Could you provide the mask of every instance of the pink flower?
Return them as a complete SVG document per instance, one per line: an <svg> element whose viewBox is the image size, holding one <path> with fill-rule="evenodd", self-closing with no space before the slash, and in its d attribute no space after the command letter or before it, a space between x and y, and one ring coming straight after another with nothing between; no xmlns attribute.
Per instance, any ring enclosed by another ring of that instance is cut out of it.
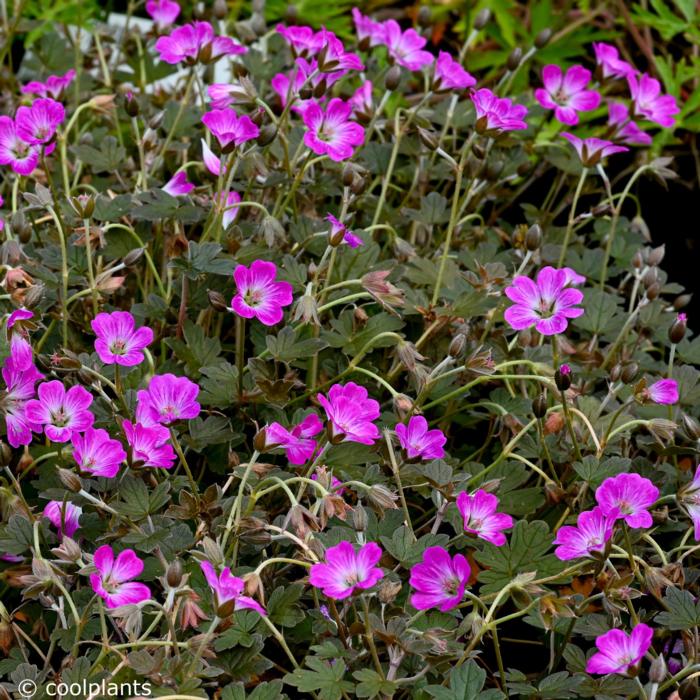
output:
<svg viewBox="0 0 700 700"><path fill-rule="evenodd" d="M598 43L593 43L593 47L597 64L601 67L603 77L625 78L630 75L634 75L636 71L634 67L625 61L619 58L619 53L616 47L605 43L600 42Z"/></svg>
<svg viewBox="0 0 700 700"><path fill-rule="evenodd" d="M369 17L363 15L357 7L352 9L352 15L356 30L358 41L363 47L365 44L369 47L380 45L385 42L385 28L382 23L376 22Z"/></svg>
<svg viewBox="0 0 700 700"><path fill-rule="evenodd" d="M159 52L161 61L172 64L183 62L192 65L197 62L210 63L225 55L233 55L245 53L247 49L229 38L221 36L215 36L211 24L199 21L174 29L169 36L163 36L158 39L154 48Z"/></svg>
<svg viewBox="0 0 700 700"><path fill-rule="evenodd" d="M0 115L0 165L10 165L15 173L26 176L31 174L37 165L40 153L40 148L27 143L18 136L15 123L10 117Z"/></svg>
<svg viewBox="0 0 700 700"><path fill-rule="evenodd" d="M535 89L535 97L543 107L555 110L555 117L562 123L573 126L579 122L578 112L595 110L599 105L602 98L598 92L585 89L591 78L591 72L579 65L571 66L564 75L559 65L551 64L543 68L542 76L544 88Z"/></svg>
<svg viewBox="0 0 700 700"><path fill-rule="evenodd" d="M209 585L214 593L216 600L217 608L230 601L235 601L234 610L249 609L256 611L261 615L265 616L266 612L262 606L252 598L242 594L245 587L244 579L233 576L229 567L224 568L221 573L217 576L215 569L209 561L203 561L199 563Z"/></svg>
<svg viewBox="0 0 700 700"><path fill-rule="evenodd" d="M47 518L58 531L60 536L66 535L71 538L75 532L79 527L79 519L82 513L82 508L71 503L67 502L53 500L48 502L43 511L43 516Z"/></svg>
<svg viewBox="0 0 700 700"><path fill-rule="evenodd" d="M48 143L54 138L57 128L63 121L65 117L65 110L62 104L50 98L41 98L34 101L30 107L21 106L16 110L15 121L17 136L29 145L44 145Z"/></svg>
<svg viewBox="0 0 700 700"><path fill-rule="evenodd" d="M330 214L327 214L326 219L331 225L331 230L329 236L334 246L338 236L342 233L342 242L352 248L356 248L364 244L364 241L347 228L347 226L341 222L335 217Z"/></svg>
<svg viewBox="0 0 700 700"><path fill-rule="evenodd" d="M323 425L316 414L311 414L289 430L275 422L266 427L265 432L267 443L284 449L289 462L296 465L304 464L312 457L316 449L317 444L313 437L323 430Z"/></svg>
<svg viewBox="0 0 700 700"><path fill-rule="evenodd" d="M282 35L292 49L295 54L307 54L309 55L317 53L321 47L318 34L309 26L285 26L280 24L276 28L277 32Z"/></svg>
<svg viewBox="0 0 700 700"><path fill-rule="evenodd" d="M661 83L647 74L643 74L638 78L634 75L628 75L627 80L634 103L634 111L636 115L645 117L649 120L658 124L663 127L672 127L675 122L675 115L681 112L674 96L661 94Z"/></svg>
<svg viewBox="0 0 700 700"><path fill-rule="evenodd" d="M106 604L109 609L130 604L137 604L152 597L150 590L145 584L131 581L142 573L144 566L143 561L130 549L123 550L115 559L113 549L108 545L103 545L96 550L93 557L93 563L99 573L90 575L90 582L94 592L105 600Z"/></svg>
<svg viewBox="0 0 700 700"><path fill-rule="evenodd" d="M678 402L679 398L678 384L676 380L672 379L663 379L654 383L642 392L643 396L658 404L668 405L672 405Z"/></svg>
<svg viewBox="0 0 700 700"><path fill-rule="evenodd" d="M629 151L629 149L623 146L617 145L610 141L593 137L582 139L568 132L562 132L561 135L569 141L574 147L584 166L589 167L595 166L602 159L612 154Z"/></svg>
<svg viewBox="0 0 700 700"><path fill-rule="evenodd" d="M636 665L649 650L653 636L653 629L644 623L638 623L629 635L619 629L612 629L602 635L597 637L595 643L598 650L588 661L586 667L586 673L605 674L626 674L631 666Z"/></svg>
<svg viewBox="0 0 700 700"><path fill-rule="evenodd" d="M354 112L364 115L371 116L374 110L373 95L373 83L369 80L365 80L360 88L357 89L350 99L349 102L352 107Z"/></svg>
<svg viewBox="0 0 700 700"><path fill-rule="evenodd" d="M685 507L694 525L694 537L696 541L700 541L700 466L698 466L692 481L682 493L681 502Z"/></svg>
<svg viewBox="0 0 700 700"><path fill-rule="evenodd" d="M202 116L202 121L217 139L223 150L227 152L240 145L258 137L260 132L259 127L246 115L239 116L232 108L211 110Z"/></svg>
<svg viewBox="0 0 700 700"><path fill-rule="evenodd" d="M27 403L35 397L35 384L44 377L33 365L23 371L14 369L11 362L7 362L1 372L6 385L6 392L1 401L6 423L8 443L15 448L32 443L32 432L40 432L41 426L31 421L27 414Z"/></svg>
<svg viewBox="0 0 700 700"><path fill-rule="evenodd" d="M324 111L318 103L311 101L304 111L302 118L308 129L304 136L304 143L315 153L321 155L326 154L331 160L338 161L346 160L352 156L356 147L363 143L365 132L363 127L359 124L350 120L352 105L338 98L332 98Z"/></svg>
<svg viewBox="0 0 700 700"><path fill-rule="evenodd" d="M138 390L137 397L136 420L146 427L158 424L170 424L176 421L193 419L199 416L201 409L200 405L196 400L199 393L199 386L185 377L167 373L153 376L146 390Z"/></svg>
<svg viewBox="0 0 700 700"><path fill-rule="evenodd" d="M116 311L111 313L100 312L91 322L91 326L97 337L95 341L95 349L102 362L106 364L116 364L124 366L134 366L140 364L144 359L143 349L153 342L154 335L152 329L146 326L135 328L135 321L133 316L130 312Z"/></svg>
<svg viewBox="0 0 700 700"><path fill-rule="evenodd" d="M603 514L616 520L623 519L630 528L647 528L652 526L653 522L652 516L647 509L651 507L659 497L659 490L650 480L635 473L623 473L613 477L606 478L596 490L595 497Z"/></svg>
<svg viewBox="0 0 700 700"><path fill-rule="evenodd" d="M78 465L81 471L87 472L95 476L111 478L117 475L120 466L126 459L126 454L120 442L115 439L111 439L106 430L88 428L83 435L74 433L71 439L73 450L72 456Z"/></svg>
<svg viewBox="0 0 700 700"><path fill-rule="evenodd" d="M237 206L241 201L241 195L234 191L232 191L225 195L221 192L217 197L215 194L215 199L220 202L223 201L224 210L222 216L222 226L225 231L234 222L238 215L239 211Z"/></svg>
<svg viewBox="0 0 700 700"><path fill-rule="evenodd" d="M32 94L41 97L48 97L58 100L64 90L68 87L75 77L76 73L75 69L70 69L62 76L58 76L52 75L48 77L45 83L38 81L32 81L21 88L21 94Z"/></svg>
<svg viewBox="0 0 700 700"><path fill-rule="evenodd" d="M398 22L390 19L383 23L384 27L384 36L381 42L386 44L389 55L398 64L412 71L420 70L425 66L433 63L434 57L430 52L422 50L428 40L419 35L414 29L410 28L403 32Z"/></svg>
<svg viewBox="0 0 700 700"><path fill-rule="evenodd" d="M336 74L324 75L319 72L317 60L313 59L309 61L302 57L298 57L295 62L295 66L290 74L278 73L271 79L271 86L277 94L283 107L291 100L294 104L290 109L302 115L313 99L300 99L300 92L304 86L313 90L323 83L327 87L340 77L340 73Z"/></svg>
<svg viewBox="0 0 700 700"><path fill-rule="evenodd" d="M211 150L204 139L201 139L202 150L203 154L203 161L205 166L213 175L218 176L221 172L221 161Z"/></svg>
<svg viewBox="0 0 700 700"><path fill-rule="evenodd" d="M350 52L347 52L341 40L332 32L324 28L317 34L317 40L320 44L320 48L317 56L319 63L319 70L325 74L334 74L337 72L344 74L350 70L360 71L365 69L358 55Z"/></svg>
<svg viewBox="0 0 700 700"><path fill-rule="evenodd" d="M190 183L187 178L187 173L184 171L178 171L161 189L166 193L174 197L185 195L192 191L194 188L194 184Z"/></svg>
<svg viewBox="0 0 700 700"><path fill-rule="evenodd" d="M326 596L339 600L349 598L357 589L366 590L375 585L384 575L382 569L375 566L382 557L381 548L374 542L365 543L357 553L352 544L348 541L343 541L325 551L325 563L314 564L311 568L309 578L311 585L322 590Z"/></svg>
<svg viewBox="0 0 700 700"><path fill-rule="evenodd" d="M94 398L87 390L80 386L73 386L67 391L61 381L55 380L39 384L38 391L38 399L31 399L26 405L26 413L28 421L42 427L47 437L54 442L64 443L70 440L74 432L82 432L91 427L94 421L94 415L88 410Z"/></svg>
<svg viewBox="0 0 700 700"><path fill-rule="evenodd" d="M584 299L581 291L567 287L568 275L563 269L557 269L547 266L538 273L536 283L526 276L519 276L514 279L512 285L505 289L505 293L514 305L505 310L504 319L517 331L533 326L543 335L554 335L564 332L568 325L568 319L580 317L585 311L577 305Z"/></svg>
<svg viewBox="0 0 700 700"><path fill-rule="evenodd" d="M171 469L177 456L168 441L170 436L168 429L160 425L145 426L140 423L133 424L125 419L121 425L130 449L131 457L130 461L132 465L138 466Z"/></svg>
<svg viewBox="0 0 700 700"><path fill-rule="evenodd" d="M526 129L527 125L523 118L527 113L527 108L522 105L515 105L509 98L499 98L491 91L485 88L471 92L471 99L475 107L476 115L476 128L478 132L494 135L509 131Z"/></svg>
<svg viewBox="0 0 700 700"><path fill-rule="evenodd" d="M317 394L317 399L324 409L330 423L331 436L334 441L343 442L347 441L370 445L374 443L379 437L379 431L373 422L380 416L380 407L378 402L368 397L368 393L366 389L352 382L345 384L335 384L330 388L327 399L323 394Z"/></svg>
<svg viewBox="0 0 700 700"><path fill-rule="evenodd" d="M456 90L463 90L476 84L476 79L469 73L468 73L458 61L454 60L448 52L440 51L437 59L435 65L433 89L437 91Z"/></svg>
<svg viewBox="0 0 700 700"><path fill-rule="evenodd" d="M502 531L512 527L513 521L511 516L503 513L496 512L499 500L496 496L480 489L471 495L465 492L460 493L457 498L456 503L458 509L463 518L465 531L471 533L497 546L501 546L506 543L506 538Z"/></svg>
<svg viewBox="0 0 700 700"><path fill-rule="evenodd" d="M30 343L28 339L28 334L26 330L22 328L21 321L32 319L35 314L27 309L21 308L11 313L7 321L7 328L10 333L10 354L6 361L6 365L18 371L27 371L33 364L33 351Z"/></svg>
<svg viewBox="0 0 700 700"><path fill-rule="evenodd" d="M565 267L561 269L566 273L566 284L576 286L586 283L586 277L578 273L570 267Z"/></svg>
<svg viewBox="0 0 700 700"><path fill-rule="evenodd" d="M651 136L642 130L630 117L628 108L625 104L613 102L608 105L609 112L608 125L615 128L614 137L618 140L630 145L649 145L652 141Z"/></svg>
<svg viewBox="0 0 700 700"><path fill-rule="evenodd" d="M237 84L221 83L214 83L207 86L207 92L212 101L212 107L215 109L226 109L232 104L236 102L241 94L241 89Z"/></svg>
<svg viewBox="0 0 700 700"><path fill-rule="evenodd" d="M553 543L559 545L555 551L556 556L563 561L577 558L593 556L593 552L603 552L612 535L616 517L605 515L599 506L592 510L583 512L577 517L577 526L566 526L560 527Z"/></svg>
<svg viewBox="0 0 700 700"><path fill-rule="evenodd" d="M418 457L424 460L441 459L444 455L443 447L446 442L446 437L442 431L437 429L429 430L427 420L422 416L412 416L407 426L401 423L396 425L395 430L402 448L405 450L409 459L414 459Z"/></svg>
<svg viewBox="0 0 700 700"><path fill-rule="evenodd" d="M282 320L284 307L292 303L293 299L293 288L289 282L277 280L277 267L274 263L261 260L251 262L250 268L243 265L236 267L233 274L238 291L232 300L232 310L241 317L250 319L255 317L266 326L272 326Z"/></svg>
<svg viewBox="0 0 700 700"><path fill-rule="evenodd" d="M148 0L145 5L146 11L159 28L166 27L172 25L180 14L181 9L178 3L171 0Z"/></svg>
<svg viewBox="0 0 700 700"><path fill-rule="evenodd" d="M409 582L416 592L411 595L411 605L418 610L425 610L436 607L444 613L458 606L464 595L465 588L471 574L471 569L465 557L459 553L452 559L446 550L440 546L428 547L424 552L422 561L411 568Z"/></svg>

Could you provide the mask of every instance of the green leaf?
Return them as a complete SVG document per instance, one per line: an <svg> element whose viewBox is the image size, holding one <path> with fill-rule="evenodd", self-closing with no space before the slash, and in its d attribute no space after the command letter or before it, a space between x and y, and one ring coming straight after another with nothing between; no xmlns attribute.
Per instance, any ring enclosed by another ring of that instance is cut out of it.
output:
<svg viewBox="0 0 700 700"><path fill-rule="evenodd" d="M318 692L320 700L339 700L344 692L352 692L354 686L351 682L343 680L346 670L346 664L342 659L331 663L315 657L306 658L306 665L312 670L298 669L284 677L284 682L295 687L301 692Z"/></svg>
<svg viewBox="0 0 700 700"><path fill-rule="evenodd" d="M436 192L431 192L420 201L420 210L410 209L406 211L407 216L412 220L422 223L429 226L446 222L449 218L448 207L448 201L444 196Z"/></svg>
<svg viewBox="0 0 700 700"><path fill-rule="evenodd" d="M327 342L318 338L309 338L301 340L297 340L297 332L289 326L285 326L277 335L268 335L266 338L266 346L272 357L278 361L283 362L290 363L296 360L311 357L327 346Z"/></svg>
<svg viewBox="0 0 700 700"><path fill-rule="evenodd" d="M83 145L73 146L71 150L79 159L92 168L95 173L114 171L121 168L126 157L126 151L123 147L119 145L117 139L112 136L106 136L101 140L99 149L89 145Z"/></svg>
<svg viewBox="0 0 700 700"><path fill-rule="evenodd" d="M238 381L238 371L236 367L222 360L217 365L201 367L200 372L202 376L199 382L201 389L198 399L203 405L214 406L218 408L224 408L233 404L236 400Z"/></svg>
<svg viewBox="0 0 700 700"><path fill-rule="evenodd" d="M362 698L373 698L379 695L385 695L392 698L397 686L394 681L386 680L375 671L371 669L362 669L351 674L360 682L356 687L356 696Z"/></svg>
<svg viewBox="0 0 700 700"><path fill-rule="evenodd" d="M159 512L164 505L169 502L169 494L170 484L166 481L159 483L151 492L141 479L133 478L126 478L121 483L119 489L120 501L113 504L113 508L123 515L136 520L144 518L150 514Z"/></svg>
<svg viewBox="0 0 700 700"><path fill-rule="evenodd" d="M599 486L606 478L612 477L618 474L629 471L631 460L620 457L611 457L602 461L591 455L586 455L581 462L574 463L573 467L577 474L585 481L595 487Z"/></svg>
<svg viewBox="0 0 700 700"><path fill-rule="evenodd" d="M399 319L389 314L383 312L371 317L363 327L355 327L353 310L344 310L338 318L331 321L332 331L322 331L322 337L331 347L342 348L343 352L355 356L362 350L368 347L372 349L392 346L396 344L396 338L392 336L377 338L381 333L395 332L402 328L403 322Z"/></svg>
<svg viewBox="0 0 700 700"><path fill-rule="evenodd" d="M303 592L304 588L303 584L290 584L292 585L281 586L275 589L267 601L266 609L269 617L272 622L282 627L294 627L302 621L305 616L298 602Z"/></svg>
<svg viewBox="0 0 700 700"><path fill-rule="evenodd" d="M478 666L474 660L470 660L458 668L453 668L450 672L450 682L448 688L437 685L429 685L425 689L431 696L440 700L484 700L488 697L494 699L503 697L499 690L495 696L492 691L487 691L488 695L482 692L486 677L486 672Z"/></svg>
<svg viewBox="0 0 700 700"><path fill-rule="evenodd" d="M230 421L226 416L210 416L203 420L199 417L190 421L189 426L189 434L190 438L187 441L192 448L197 451L201 451L211 445L219 444L230 441L239 435L232 430Z"/></svg>
<svg viewBox="0 0 700 700"><path fill-rule="evenodd" d="M178 358L187 364L188 371L194 375L204 366L208 366L215 363L221 351L221 345L218 338L210 338L205 335L204 329L188 319L185 323L183 329L183 341L173 337L166 338L166 343L173 351Z"/></svg>
<svg viewBox="0 0 700 700"><path fill-rule="evenodd" d="M237 683L231 684L223 688L220 696L220 700L282 700L287 697L282 691L283 684L281 680L258 682L251 694L246 694L245 686L241 683Z"/></svg>
<svg viewBox="0 0 700 700"><path fill-rule="evenodd" d="M656 622L665 628L672 630L685 630L700 625L700 602L696 603L692 594L688 591L669 586L666 590L664 600L667 610L658 614L655 618Z"/></svg>
<svg viewBox="0 0 700 700"><path fill-rule="evenodd" d="M221 254L222 248L219 244L211 242L199 243L195 241L189 241L187 256L173 259L169 263L170 267L180 270L193 280L207 273L229 276L232 274L235 264L230 256Z"/></svg>

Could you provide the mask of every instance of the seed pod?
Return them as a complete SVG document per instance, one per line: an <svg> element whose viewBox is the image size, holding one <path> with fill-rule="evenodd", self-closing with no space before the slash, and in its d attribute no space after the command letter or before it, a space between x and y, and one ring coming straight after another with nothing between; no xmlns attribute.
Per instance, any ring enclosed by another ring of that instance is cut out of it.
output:
<svg viewBox="0 0 700 700"><path fill-rule="evenodd" d="M387 72L385 78L385 86L386 90L393 91L397 89L400 83L401 77L401 71L399 66L393 65Z"/></svg>
<svg viewBox="0 0 700 700"><path fill-rule="evenodd" d="M552 35L552 30L549 28L545 28L538 33L535 39L534 45L537 49L541 49L545 47L549 41Z"/></svg>
<svg viewBox="0 0 700 700"><path fill-rule="evenodd" d="M527 231L525 237L525 246L528 251L534 251L540 248L542 240L542 228L537 224L533 224Z"/></svg>
<svg viewBox="0 0 700 700"><path fill-rule="evenodd" d="M178 588L182 582L183 572L182 562L178 559L176 559L169 564L166 573L166 580L169 586L173 588Z"/></svg>
<svg viewBox="0 0 700 700"><path fill-rule="evenodd" d="M572 380L571 370L568 364L562 364L556 371L554 377L556 386L560 391L564 392L571 386Z"/></svg>
<svg viewBox="0 0 700 700"><path fill-rule="evenodd" d="M687 329L687 319L686 314L680 312L669 330L669 338L672 343L676 344L681 342L685 336Z"/></svg>
<svg viewBox="0 0 700 700"><path fill-rule="evenodd" d="M654 248L649 252L648 259L648 264L652 266L658 266L662 261L665 255L665 245L661 245L660 247Z"/></svg>
<svg viewBox="0 0 700 700"><path fill-rule="evenodd" d="M644 265L643 257L641 251L636 251L631 260L633 267L639 269Z"/></svg>
<svg viewBox="0 0 700 700"><path fill-rule="evenodd" d="M623 383L628 384L632 384L636 379L638 375L639 371L639 366L636 362L632 362L623 366L620 374L620 378Z"/></svg>
<svg viewBox="0 0 700 700"><path fill-rule="evenodd" d="M484 8L476 16L474 22L474 29L481 30L487 25L491 18L491 10Z"/></svg>
<svg viewBox="0 0 700 700"><path fill-rule="evenodd" d="M506 65L509 71L515 71L519 66L523 55L521 47L515 47L511 52L507 58Z"/></svg>
<svg viewBox="0 0 700 700"><path fill-rule="evenodd" d="M546 415L548 406L547 405L547 400L546 395L542 393L532 401L532 409L533 413L537 419L542 419Z"/></svg>

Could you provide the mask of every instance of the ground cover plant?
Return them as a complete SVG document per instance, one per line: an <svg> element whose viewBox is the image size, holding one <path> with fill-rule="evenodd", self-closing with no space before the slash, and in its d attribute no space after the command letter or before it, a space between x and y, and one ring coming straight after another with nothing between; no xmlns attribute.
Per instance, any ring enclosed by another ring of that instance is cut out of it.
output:
<svg viewBox="0 0 700 700"><path fill-rule="evenodd" d="M410 7L307 3L129 3L122 18L109 17L98 3L3 2L0 89L0 169L2 426L0 493L0 686L4 697L322 698L552 698L696 698L700 673L700 469L697 465L700 344L685 314L691 296L664 270L664 251L644 212L664 207L665 186L677 176L674 156L697 158L699 12L695 2L602 3L492 2ZM653 200L637 194L647 178L657 183Z"/></svg>

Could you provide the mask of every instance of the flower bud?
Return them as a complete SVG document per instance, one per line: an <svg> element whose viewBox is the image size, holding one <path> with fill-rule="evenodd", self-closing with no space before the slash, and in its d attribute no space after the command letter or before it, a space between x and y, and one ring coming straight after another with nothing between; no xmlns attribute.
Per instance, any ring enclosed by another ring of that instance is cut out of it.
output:
<svg viewBox="0 0 700 700"><path fill-rule="evenodd" d="M491 18L491 10L484 8L476 16L474 22L474 29L481 30L487 25Z"/></svg>
<svg viewBox="0 0 700 700"><path fill-rule="evenodd" d="M532 252L540 248L542 240L542 228L537 224L533 224L527 231L525 237L525 246L527 250Z"/></svg>
<svg viewBox="0 0 700 700"><path fill-rule="evenodd" d="M544 418L547 413L547 399L545 393L541 394L532 401L532 407L533 413L536 418L540 419Z"/></svg>
<svg viewBox="0 0 700 700"><path fill-rule="evenodd" d="M129 117L133 118L137 117L140 111L139 104L132 92L128 91L125 96L125 100L124 104L125 110Z"/></svg>
<svg viewBox="0 0 700 700"><path fill-rule="evenodd" d="M72 492L77 493L82 490L82 484L80 478L73 472L67 469L59 468L58 473L59 478L63 485Z"/></svg>
<svg viewBox="0 0 700 700"><path fill-rule="evenodd" d="M616 363L610 370L610 378L612 382L617 382L620 378L622 369L622 365L620 363Z"/></svg>
<svg viewBox="0 0 700 700"><path fill-rule="evenodd" d="M261 128L260 133L256 141L259 146L263 147L268 145L276 138L277 134L277 127L273 124L267 124Z"/></svg>
<svg viewBox="0 0 700 700"><path fill-rule="evenodd" d="M226 18L228 13L228 9L226 0L215 0L212 9L212 13L215 18L219 20L222 20Z"/></svg>
<svg viewBox="0 0 700 700"><path fill-rule="evenodd" d="M549 41L552 35L552 30L549 28L545 28L538 33L535 39L534 44L537 49L541 49L545 47Z"/></svg>
<svg viewBox="0 0 700 700"><path fill-rule="evenodd" d="M636 379L638 375L639 371L639 365L635 362L631 362L623 366L620 373L620 378L623 383L628 384L632 384Z"/></svg>
<svg viewBox="0 0 700 700"><path fill-rule="evenodd" d="M228 310L228 305L225 299L222 294L217 291L213 290L208 290L207 293L210 305L217 311L223 312Z"/></svg>
<svg viewBox="0 0 700 700"><path fill-rule="evenodd" d="M418 126L417 130L420 141L429 149L433 151L438 148L438 139L437 135L433 132Z"/></svg>
<svg viewBox="0 0 700 700"><path fill-rule="evenodd" d="M396 501L398 498L397 494L381 484L373 484L370 488L367 493L370 502L382 509L392 509L396 508Z"/></svg>
<svg viewBox="0 0 700 700"><path fill-rule="evenodd" d="M659 296L661 289L661 285L657 282L648 287L646 291L646 296L649 301L653 301Z"/></svg>
<svg viewBox="0 0 700 700"><path fill-rule="evenodd" d="M392 91L396 90L400 83L401 77L401 70L399 66L393 65L387 72L385 78L385 86L386 90Z"/></svg>
<svg viewBox="0 0 700 700"><path fill-rule="evenodd" d="M681 419L683 432L687 435L690 440L700 440L700 423L695 419L687 414L683 413Z"/></svg>
<svg viewBox="0 0 700 700"><path fill-rule="evenodd" d="M483 146L479 143L475 141L472 145L471 149L473 154L477 159L482 160L486 157L486 152Z"/></svg>
<svg viewBox="0 0 700 700"><path fill-rule="evenodd" d="M345 187L349 187L352 185L355 175L355 171L351 164L347 164L343 167L341 178L342 182Z"/></svg>
<svg viewBox="0 0 700 700"><path fill-rule="evenodd" d="M134 266L143 255L145 248L135 248L128 252L123 258L123 262L126 267L130 267Z"/></svg>
<svg viewBox="0 0 700 700"><path fill-rule="evenodd" d="M554 377L556 386L560 391L564 392L570 387L572 382L571 369L568 364L562 364L556 371Z"/></svg>
<svg viewBox="0 0 700 700"><path fill-rule="evenodd" d="M639 269L644 265L643 257L641 251L636 251L632 258L632 264L635 268Z"/></svg>
<svg viewBox="0 0 700 700"><path fill-rule="evenodd" d="M667 669L663 655L661 654L653 660L650 666L649 673L649 678L652 683L659 684L665 680Z"/></svg>
<svg viewBox="0 0 700 700"><path fill-rule="evenodd" d="M467 337L462 333L458 333L451 341L448 350L449 355L454 358L459 358L464 352L466 347Z"/></svg>
<svg viewBox="0 0 700 700"><path fill-rule="evenodd" d="M676 311L678 311L686 307L690 302L692 298L692 294L685 294L677 297L674 301L673 306Z"/></svg>
<svg viewBox="0 0 700 700"><path fill-rule="evenodd" d="M658 273L655 268L651 267L646 271L642 277L642 282L646 288L650 287L651 285L656 283L658 279Z"/></svg>
<svg viewBox="0 0 700 700"><path fill-rule="evenodd" d="M394 601L401 590L402 586L401 581L392 581L388 579L384 579L377 589L377 596L380 602L384 605L390 604Z"/></svg>
<svg viewBox="0 0 700 700"><path fill-rule="evenodd" d="M647 260L649 265L654 266L658 266L662 261L665 255L665 244L660 246L652 249L649 253Z"/></svg>
<svg viewBox="0 0 700 700"><path fill-rule="evenodd" d="M698 696L698 682L697 678L692 678L686 680L680 684L678 691L678 698L681 700L697 700Z"/></svg>
<svg viewBox="0 0 700 700"><path fill-rule="evenodd" d="M679 313L676 319L671 326L669 330L669 339L674 344L680 343L685 336L687 329L687 318L685 313Z"/></svg>
<svg viewBox="0 0 700 700"><path fill-rule="evenodd" d="M360 503L352 510L352 521L354 529L358 532L362 532L366 531L368 523L368 518L366 510Z"/></svg>
<svg viewBox="0 0 700 700"><path fill-rule="evenodd" d="M9 465L12 458L12 451L8 445L4 441L0 441L0 466L5 467Z"/></svg>
<svg viewBox="0 0 700 700"><path fill-rule="evenodd" d="M89 219L93 214L95 206L95 200L93 196L88 194L82 194L80 195L69 198L69 203L76 215L82 219Z"/></svg>
<svg viewBox="0 0 700 700"><path fill-rule="evenodd" d="M168 585L173 588L178 588L182 582L183 574L183 568L180 559L176 559L169 564L166 573L166 580Z"/></svg>
<svg viewBox="0 0 700 700"><path fill-rule="evenodd" d="M515 47L511 52L507 58L506 65L509 71L515 71L519 66L523 55L521 47Z"/></svg>
<svg viewBox="0 0 700 700"><path fill-rule="evenodd" d="M397 394L393 400L394 408L400 419L402 421L413 411L414 403L410 397L404 394Z"/></svg>

